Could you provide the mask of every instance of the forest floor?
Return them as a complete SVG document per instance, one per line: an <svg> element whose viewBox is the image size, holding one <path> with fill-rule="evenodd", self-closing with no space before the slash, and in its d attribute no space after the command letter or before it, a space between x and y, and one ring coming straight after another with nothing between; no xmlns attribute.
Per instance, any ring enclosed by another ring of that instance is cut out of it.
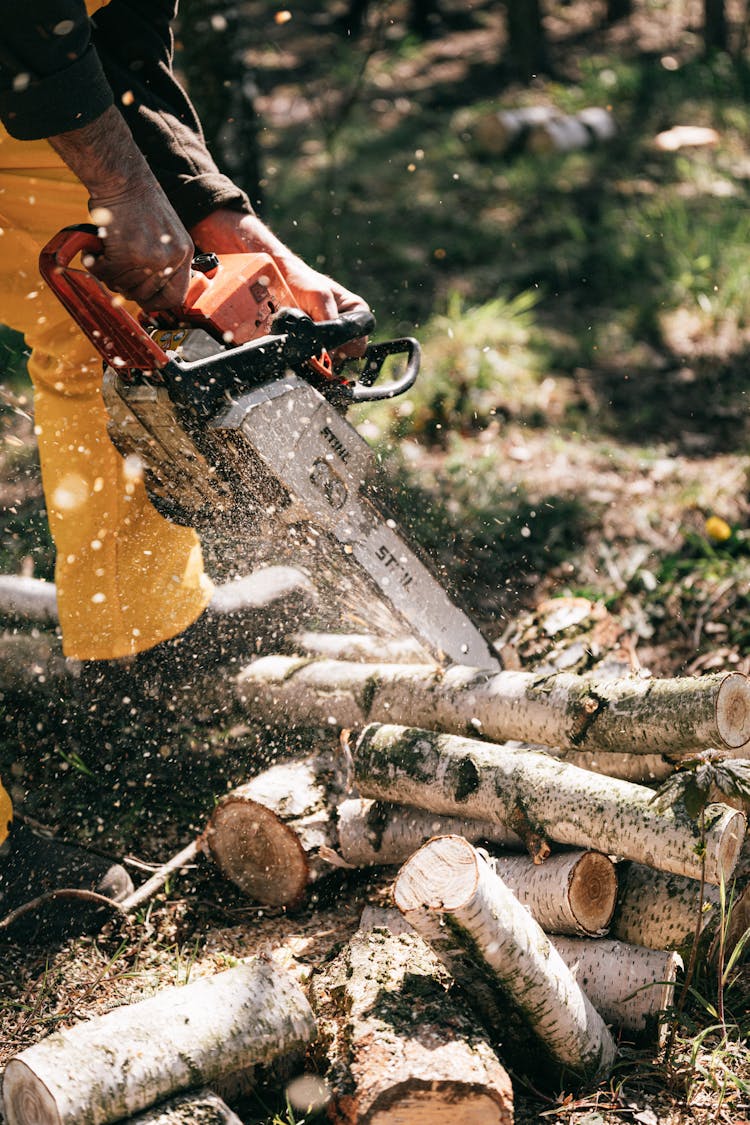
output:
<svg viewBox="0 0 750 1125"><path fill-rule="evenodd" d="M381 336L415 334L424 344L423 375L409 398L357 414L359 430L381 455L395 510L493 641L524 665L544 655L538 609L550 598L583 598L607 609L635 665L661 677L750 668L750 451L746 377L750 305L746 284L750 117L747 72L724 58L705 63L688 5L641 3L631 21L605 29L597 3L558 4L549 22L553 76L517 86L506 72L501 4L448 2L426 41L409 35L401 2L381 4L361 40L342 37L328 7L304 1L274 20L266 3L247 0L247 59L258 85L264 216L296 250L372 302ZM181 878L134 920L58 946L5 945L0 960L0 1063L52 1027L223 967L257 949L275 948L284 962L306 973L355 928L363 902L385 900L389 877L336 876L313 903L293 915L257 909L203 867ZM103 739L76 729L64 708L47 714L5 700L0 769L20 814L103 853L161 862L200 830L215 799L286 744L249 724L182 721L163 735L132 728ZM517 1089L518 1121L573 1125L732 1123L750 1117L746 977L727 998L734 1029L727 1038L711 1031L714 984L703 981L672 1063L627 1048L611 1083L583 1095ZM14 338L7 335L0 458L0 571L52 578L53 556L46 527L28 390ZM476 123L489 112L531 104L550 105L567 114L592 105L609 107L619 130L607 145L574 152L489 155L476 142ZM665 151L655 138L675 125L697 125L717 131L713 144ZM270 1093L246 1108L246 1121L309 1122L316 1116L283 1107Z"/></svg>

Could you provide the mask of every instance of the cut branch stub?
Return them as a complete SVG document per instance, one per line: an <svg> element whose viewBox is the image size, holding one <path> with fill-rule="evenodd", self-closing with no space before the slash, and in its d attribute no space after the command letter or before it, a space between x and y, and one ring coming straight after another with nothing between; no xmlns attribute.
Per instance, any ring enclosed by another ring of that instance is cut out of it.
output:
<svg viewBox="0 0 750 1125"><path fill-rule="evenodd" d="M590 1078L608 1071L616 1056L615 1045L604 1023L543 931L474 847L461 837L447 836L428 841L401 869L394 884L394 902L407 920L433 948L455 978L465 986L468 996L479 1005L494 1032L507 1035L507 1008L514 1008L534 1033L554 1068Z"/></svg>
<svg viewBox="0 0 750 1125"><path fill-rule="evenodd" d="M539 834L559 843L619 856L697 879L701 874L701 841L698 827L681 807L658 809L649 788L595 774L552 758L542 752L489 744L458 736L389 725L370 724L351 749L357 791L373 799L414 805L443 815L471 817L517 827L513 819L519 808ZM745 831L744 814L722 805L710 805L706 817L706 880L716 884L730 876L738 857Z"/></svg>

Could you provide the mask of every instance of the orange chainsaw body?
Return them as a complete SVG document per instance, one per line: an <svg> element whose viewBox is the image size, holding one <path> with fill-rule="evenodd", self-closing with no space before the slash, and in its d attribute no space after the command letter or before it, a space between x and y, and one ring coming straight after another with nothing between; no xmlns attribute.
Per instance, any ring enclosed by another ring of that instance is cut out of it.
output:
<svg viewBox="0 0 750 1125"><path fill-rule="evenodd" d="M270 254L257 252L210 256L213 260L206 272L193 272L183 308L158 318L159 323L177 325L186 323L203 329L227 345L242 344L271 333L273 319L282 308L296 307L297 302Z"/></svg>

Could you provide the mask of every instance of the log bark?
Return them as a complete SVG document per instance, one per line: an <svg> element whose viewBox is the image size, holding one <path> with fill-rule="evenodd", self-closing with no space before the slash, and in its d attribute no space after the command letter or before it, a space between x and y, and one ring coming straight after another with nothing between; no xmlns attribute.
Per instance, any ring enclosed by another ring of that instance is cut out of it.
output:
<svg viewBox="0 0 750 1125"><path fill-rule="evenodd" d="M700 884L698 880L668 874L634 863L618 864L618 897L610 931L613 938L657 950L678 950L684 957L695 939L700 907ZM738 881L727 886L726 900L731 906L726 937L726 956L730 955L750 924L750 888ZM713 946L720 919L720 896L718 887L707 885L704 890L701 918L701 935L707 937L706 948Z"/></svg>
<svg viewBox="0 0 750 1125"><path fill-rule="evenodd" d="M123 1125L242 1125L242 1121L217 1094L205 1089L174 1098L130 1119Z"/></svg>
<svg viewBox="0 0 750 1125"><path fill-rule="evenodd" d="M699 829L680 806L657 811L650 788L597 775L556 760L541 752L496 746L470 739L391 725L370 724L352 747L355 786L361 795L378 800L414 805L443 815L462 816L501 823L520 833L545 837L559 843L621 856L667 871L700 878ZM717 804L707 808L706 879L713 884L730 878L745 834L745 817L739 812Z"/></svg>
<svg viewBox="0 0 750 1125"><path fill-rule="evenodd" d="M608 857L594 851L573 851L550 856L541 864L535 864L528 856L490 856L489 865L547 933L586 936L600 936L606 933L614 911L617 894L617 879L614 865Z"/></svg>
<svg viewBox="0 0 750 1125"><path fill-rule="evenodd" d="M53 627L59 623L55 584L39 579L18 575L0 575L0 619L20 620L29 624Z"/></svg>
<svg viewBox="0 0 750 1125"><path fill-rule="evenodd" d="M204 836L206 849L223 874L256 901L267 905L293 906L301 900L310 884L331 867L320 855L335 851L337 843L331 810L345 794L346 783L332 754L321 754L278 764L221 798L212 813Z"/></svg>
<svg viewBox="0 0 750 1125"><path fill-rule="evenodd" d="M140 1112L164 1098L231 1072L263 1063L306 1045L315 1035L315 1020L298 983L266 959L258 958L219 974L180 987L170 988L136 1004L125 1006L52 1035L11 1059L4 1073L3 1096L8 1125L101 1125Z"/></svg>
<svg viewBox="0 0 750 1125"><path fill-rule="evenodd" d="M501 156L511 151L522 147L532 128L540 126L559 117L559 111L550 106L528 106L515 109L496 111L484 114L473 121L464 120L465 114L458 115L456 126L463 136L467 137L472 148L481 156Z"/></svg>
<svg viewBox="0 0 750 1125"><path fill-rule="evenodd" d="M663 1046L667 1029L660 1016L672 1003L677 974L683 967L682 958L674 951L657 951L609 939L590 940L556 935L550 940L595 1008L606 1022L616 1030Z"/></svg>
<svg viewBox="0 0 750 1125"><path fill-rule="evenodd" d="M483 1029L455 993L447 994L448 977L439 961L415 932L403 932L397 911L367 911L359 930L341 952L312 978L311 996L327 1051L332 1099L328 1107L329 1118L338 1125L452 1125L457 1121L471 1125L513 1125L513 1099L510 1079L497 1058Z"/></svg>
<svg viewBox="0 0 750 1125"><path fill-rule="evenodd" d="M270 656L258 660L241 672L236 687L244 703L279 722L318 726L334 720L341 728L361 728L367 721L399 722L449 733L468 734L498 742L515 739L565 750L667 755L676 758L708 746L738 752L750 742L750 679L739 673L720 673L698 678L601 680L569 673L538 676L530 672L506 671L495 674L462 666L441 669L431 665L374 665Z"/></svg>
<svg viewBox="0 0 750 1125"><path fill-rule="evenodd" d="M650 784L663 781L674 772L675 764L662 755L568 750L560 750L544 747L547 753L561 760L592 772L638 784Z"/></svg>
<svg viewBox="0 0 750 1125"><path fill-rule="evenodd" d="M584 1078L607 1074L616 1057L616 1047L604 1023L543 931L472 845L460 837L448 836L429 841L401 868L394 886L394 903L476 1001L496 1033L507 1030L507 1008L510 1004L523 1015L554 1067Z"/></svg>
<svg viewBox="0 0 750 1125"><path fill-rule="evenodd" d="M360 798L350 798L339 805L336 811L338 852L346 863L354 867L401 864L429 839L437 835L460 835L474 842L483 841L517 849L523 848L522 840L515 833L501 825L475 820L438 816L413 807L382 803Z"/></svg>
<svg viewBox="0 0 750 1125"><path fill-rule="evenodd" d="M377 636L370 634L343 634L307 631L294 634L290 639L291 650L297 654L349 662L374 663L419 663L428 659L429 655L416 639L408 636L398 637Z"/></svg>

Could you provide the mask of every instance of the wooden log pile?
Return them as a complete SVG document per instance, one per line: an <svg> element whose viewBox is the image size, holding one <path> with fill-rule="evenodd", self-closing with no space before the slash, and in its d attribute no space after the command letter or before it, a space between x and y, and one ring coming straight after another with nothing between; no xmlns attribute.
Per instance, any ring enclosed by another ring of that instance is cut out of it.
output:
<svg viewBox="0 0 750 1125"><path fill-rule="evenodd" d="M620 1038L659 1045L683 959L701 926L709 959L721 929L725 951L740 943L750 924L749 857L745 813L719 801L707 808L702 832L680 805L662 808L648 783L693 752L716 745L729 757L747 757L750 746L750 682L737 673L673 680L560 672L488 671L420 663L412 645L395 645L391 664L369 663L377 654L365 638L333 640L298 632L305 656L262 655L226 682L239 711L270 726L308 728L311 752L280 762L225 795L207 817L205 832L163 871L179 869L202 852L255 902L293 908L325 877L362 867L393 867L392 910L366 913L355 936L312 976L307 997L269 961L257 961L199 984L208 991L189 1004L211 1016L181 1025L184 996L163 995L52 1036L17 1056L6 1068L3 1090L8 1125L117 1120L166 1122L194 1119L201 1098L209 1100L214 1121L233 1121L232 1111L209 1088L224 1075L312 1045L312 1062L326 1073L329 1116L334 1123L513 1122L513 1098L506 1067L538 1081L597 1081L614 1066ZM721 884L733 902L728 926L721 916ZM142 1043L155 1039L159 1050L142 1062ZM146 884L134 894L140 903L151 893ZM650 760L641 776L631 765Z"/></svg>
<svg viewBox="0 0 750 1125"><path fill-rule="evenodd" d="M476 155L482 158L499 158L526 152L541 154L564 153L596 146L611 141L617 134L615 119L607 108L595 106L587 107L575 114L565 114L551 106L536 105L511 109L491 110L480 115L464 112L457 115L454 126L460 137Z"/></svg>

